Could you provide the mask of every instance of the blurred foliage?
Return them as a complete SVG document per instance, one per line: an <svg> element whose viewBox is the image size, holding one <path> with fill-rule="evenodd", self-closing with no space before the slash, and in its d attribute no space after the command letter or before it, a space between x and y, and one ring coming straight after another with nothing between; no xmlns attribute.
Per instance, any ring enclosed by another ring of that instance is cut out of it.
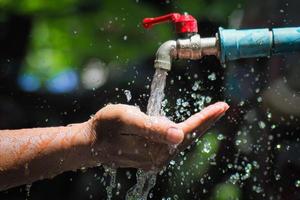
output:
<svg viewBox="0 0 300 200"><path fill-rule="evenodd" d="M204 174L207 170L211 164L215 164L215 157L218 151L220 142L217 138L218 135L217 135L216 131L210 131L203 136L197 144L194 150L194 153L190 154L187 155L187 159L182 168L183 171L191 171L191 172L187 178L187 180L192 180L192 179L196 180Z"/></svg>
<svg viewBox="0 0 300 200"><path fill-rule="evenodd" d="M53 0L49 1L41 0L0 0L1 20L5 19L5 15L25 15L31 17L33 23L27 55L24 61L23 73L30 74L38 77L43 82L54 77L59 73L68 69L75 69L80 70L91 58L97 58L103 61L107 64L111 62L124 65L132 61L149 56L154 56L159 44L174 37L171 25L162 25L146 31L140 25L143 18L148 17L166 14L147 1L125 0L120 1L104 0ZM173 12L182 12L186 11L192 14L196 17L204 17L223 24L227 22L227 16L240 5L242 0L235 0L228 2L219 0L209 1L205 0L189 1L176 0L174 1L166 1L165 5L169 5Z"/></svg>
<svg viewBox="0 0 300 200"><path fill-rule="evenodd" d="M160 14L151 7L143 7L143 9L134 1L125 0L118 3L116 7L114 1L102 1L96 12L71 13L67 15L56 15L52 16L44 15L40 15L34 18L34 20L29 49L26 57L25 64L24 73L34 74L44 81L54 76L61 71L70 68L77 69L82 66L90 59L97 58L107 63L112 62L125 64L140 57L142 58L154 54L159 42L166 40L172 36L170 27L165 26L159 29L152 30L147 35L140 25L141 21L145 16L155 16ZM34 11L38 12L44 9L41 5L40 9L30 10L29 13ZM66 5L71 1L67 1L62 5ZM144 44L142 50L140 44ZM51 7L48 11L55 8Z"/></svg>
<svg viewBox="0 0 300 200"><path fill-rule="evenodd" d="M215 157L217 155L220 144L220 140L218 140L218 134L214 131L210 131L203 136L197 143L195 147L191 150L193 151L188 153L183 158L179 158L179 159L171 172L172 176L169 181L170 184L168 188L172 191L169 193L178 195L184 198L189 188L192 188L195 183L199 182L200 179L204 180L203 176L208 170L211 165L216 165Z"/></svg>
<svg viewBox="0 0 300 200"><path fill-rule="evenodd" d="M0 7L4 10L11 12L22 14L33 14L42 13L61 12L65 12L66 10L74 8L74 6L80 2L80 0L54 0L50 1L42 0L0 0Z"/></svg>
<svg viewBox="0 0 300 200"><path fill-rule="evenodd" d="M245 0L233 0L229 1L219 0L197 0L189 1L179 0L175 0L173 1L174 5L174 8L179 12L187 12L192 15L199 19L200 18L205 18L215 22L218 22L222 24L226 24L227 22L228 17L234 10L242 7L244 3Z"/></svg>
<svg viewBox="0 0 300 200"><path fill-rule="evenodd" d="M241 192L238 186L239 185L234 185L230 183L225 183L217 185L214 191L212 200L237 200L241 199Z"/></svg>

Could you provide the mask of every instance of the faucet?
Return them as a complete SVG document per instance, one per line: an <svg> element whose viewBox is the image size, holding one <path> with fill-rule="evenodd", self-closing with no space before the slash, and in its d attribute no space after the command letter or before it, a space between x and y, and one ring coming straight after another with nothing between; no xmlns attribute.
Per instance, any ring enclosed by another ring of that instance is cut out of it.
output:
<svg viewBox="0 0 300 200"><path fill-rule="evenodd" d="M220 62L223 64L229 61L236 60L243 58L258 57L269 57L269 56L295 52L300 52L300 27L282 28L276 28L270 29L266 28L258 29L246 29L242 30L230 29L224 29L220 27L218 32L215 37L201 38L198 32L197 20L192 16L186 13L182 14L176 13L171 13L166 15L153 18L145 18L143 21L143 26L147 29L151 28L153 25L169 21L174 23L178 38L175 40L170 40L163 43L157 51L154 67L169 71L171 68L172 60L179 59L184 59L195 60L200 59L204 56L209 55L213 55L219 58Z"/></svg>

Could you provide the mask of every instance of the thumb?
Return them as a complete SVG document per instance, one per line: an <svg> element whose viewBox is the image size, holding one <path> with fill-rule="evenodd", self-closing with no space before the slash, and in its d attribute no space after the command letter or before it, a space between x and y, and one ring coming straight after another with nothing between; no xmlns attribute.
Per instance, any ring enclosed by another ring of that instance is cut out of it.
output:
<svg viewBox="0 0 300 200"><path fill-rule="evenodd" d="M220 117L224 115L226 111L229 107L226 103L222 102L218 102L218 103L213 104L203 109L201 112L197 113L189 118L185 121L181 123L177 124L183 129L185 136L185 138L181 145L181 149L184 149L192 143L195 139L199 137L217 121ZM189 137L191 133L195 133L194 132L197 134L196 137Z"/></svg>

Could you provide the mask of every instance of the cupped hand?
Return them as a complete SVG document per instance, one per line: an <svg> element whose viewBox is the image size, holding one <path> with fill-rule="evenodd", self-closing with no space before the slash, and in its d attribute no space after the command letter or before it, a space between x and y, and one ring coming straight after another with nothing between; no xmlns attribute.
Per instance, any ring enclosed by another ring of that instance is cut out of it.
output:
<svg viewBox="0 0 300 200"><path fill-rule="evenodd" d="M205 108L200 112L195 114L182 123L175 123L164 117L157 117L149 116L142 112L137 107L121 104L109 105L98 111L94 117L90 120L94 137L92 147L95 155L94 158L98 160L103 164L116 167L128 167L141 168L146 170L155 169L159 169L170 161L176 153L183 150L188 146L193 143L195 139L199 137L219 119L226 111L229 107L225 102L218 102ZM192 133L196 133L196 137L191 137Z"/></svg>

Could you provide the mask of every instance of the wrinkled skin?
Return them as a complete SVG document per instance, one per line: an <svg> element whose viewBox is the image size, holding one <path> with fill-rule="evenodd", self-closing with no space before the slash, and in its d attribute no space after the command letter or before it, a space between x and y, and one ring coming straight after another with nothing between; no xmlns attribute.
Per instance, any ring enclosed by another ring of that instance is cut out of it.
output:
<svg viewBox="0 0 300 200"><path fill-rule="evenodd" d="M178 152L183 150L192 143L195 139L199 137L221 117L229 107L225 102L219 102L205 108L200 112L195 114L185 121L177 124L164 117L157 117L149 116L142 112L137 107L119 104L115 105L109 105L100 110L91 121L94 137L92 146L94 150L95 158L99 160L104 164L116 167L130 167L146 169L147 170L161 168L171 160ZM197 137L190 137L195 132Z"/></svg>
<svg viewBox="0 0 300 200"><path fill-rule="evenodd" d="M197 138L201 136L210 126L223 115L228 108L226 103L220 102L209 106L185 121L177 124L163 117L152 117L148 116L135 107L126 105L108 105L96 113L95 117L85 122L66 126L54 127L21 129L17 130L0 130L0 190L4 190L10 188L23 184L28 184L38 180L53 177L63 172L88 167L93 167L99 164L104 164L116 167L126 167L141 168L146 170L159 169L168 163L178 152L183 150ZM196 137L191 137L191 133L196 133Z"/></svg>

